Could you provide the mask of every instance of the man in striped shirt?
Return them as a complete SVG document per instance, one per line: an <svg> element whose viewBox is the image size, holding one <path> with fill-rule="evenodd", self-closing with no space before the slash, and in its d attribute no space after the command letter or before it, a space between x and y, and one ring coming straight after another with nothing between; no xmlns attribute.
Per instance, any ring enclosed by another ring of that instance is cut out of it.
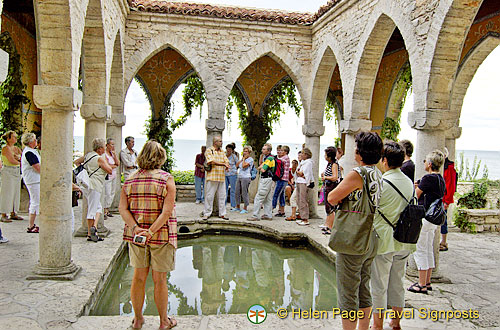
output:
<svg viewBox="0 0 500 330"><path fill-rule="evenodd" d="M250 221L267 220L272 220L272 205L273 185L272 174L274 169L276 165L274 158L271 154L272 149L272 145L270 143L266 143L262 149L263 158L263 162L258 169L261 173L258 189L257 195L255 196L254 203L253 216L247 219ZM264 215L259 219L259 212L262 204L264 207Z"/></svg>

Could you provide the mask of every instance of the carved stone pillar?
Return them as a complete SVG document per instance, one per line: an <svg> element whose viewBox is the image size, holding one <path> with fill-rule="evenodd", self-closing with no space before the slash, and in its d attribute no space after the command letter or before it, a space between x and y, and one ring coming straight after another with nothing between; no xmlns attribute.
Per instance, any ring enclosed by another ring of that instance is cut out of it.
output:
<svg viewBox="0 0 500 330"><path fill-rule="evenodd" d="M115 151L118 158L119 158L119 154L122 148L122 128L126 122L126 116L122 113L113 113L110 119L107 123L106 134L106 138L112 138L115 143ZM114 197L113 202L110 209L113 211L117 210L119 203L121 184L121 177L119 168L117 168L117 177L115 180L115 193Z"/></svg>
<svg viewBox="0 0 500 330"><path fill-rule="evenodd" d="M324 134L325 128L321 123L310 123L302 126L302 131L305 136L305 140L306 146L310 149L312 153L313 169L313 176L315 184L315 188L311 190L309 200L310 218L319 218L317 207L318 203L318 191L320 187L318 185L319 170L320 148L320 137Z"/></svg>
<svg viewBox="0 0 500 330"><path fill-rule="evenodd" d="M370 120L360 119L349 119L345 120L340 120L340 132L345 134L345 145L343 165L344 175L347 175L352 169L358 165L355 160L355 149L356 151L355 136L356 134L362 131L370 131L372 127L372 123Z"/></svg>
<svg viewBox="0 0 500 330"><path fill-rule="evenodd" d="M462 128L457 126L458 127L453 127L445 132L445 145L449 152L449 154L448 158L452 161L456 161L456 139L460 138L462 132Z"/></svg>
<svg viewBox="0 0 500 330"><path fill-rule="evenodd" d="M71 200L72 178L73 132L73 112L81 106L82 96L81 92L70 87L43 85L35 85L33 89L34 102L43 112L42 127L44 147L41 156L40 209L38 220L40 225L39 244L39 260L32 275L28 275L27 279L73 280L81 268L73 263L71 259L71 229L72 213Z"/></svg>
<svg viewBox="0 0 500 330"><path fill-rule="evenodd" d="M92 141L96 138L101 138L106 139L106 121L111 117L111 106L100 104L83 104L81 108L81 115L85 122L84 151L84 155L93 150L92 149ZM88 227L86 215L87 215L87 202L84 197L82 205L82 225L74 234L75 237L85 237L88 233ZM104 217L102 213L97 224L97 230L100 236L105 237L110 233L109 229L104 226Z"/></svg>

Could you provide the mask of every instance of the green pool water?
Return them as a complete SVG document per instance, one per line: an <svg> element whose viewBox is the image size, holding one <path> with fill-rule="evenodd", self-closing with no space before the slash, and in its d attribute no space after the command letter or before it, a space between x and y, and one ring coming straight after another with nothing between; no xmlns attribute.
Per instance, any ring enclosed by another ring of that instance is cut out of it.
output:
<svg viewBox="0 0 500 330"><path fill-rule="evenodd" d="M268 312L273 312L280 308L293 308L327 310L337 306L335 271L334 265L304 248L285 248L267 241L247 237L222 235L224 236L204 236L195 239L180 241L176 256L176 269L168 275L169 300L168 305L168 314L181 315L243 314L254 304L259 304L265 307ZM130 297L130 288L133 272L128 261L128 255L126 255L115 270L108 285L90 315L133 315ZM147 281L144 315L158 315L154 302L153 282L150 274Z"/></svg>

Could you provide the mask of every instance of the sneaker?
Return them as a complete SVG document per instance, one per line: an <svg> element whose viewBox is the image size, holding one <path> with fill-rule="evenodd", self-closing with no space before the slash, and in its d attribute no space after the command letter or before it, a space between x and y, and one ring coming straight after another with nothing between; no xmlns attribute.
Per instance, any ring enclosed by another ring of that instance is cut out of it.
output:
<svg viewBox="0 0 500 330"><path fill-rule="evenodd" d="M208 220L209 217L204 215L202 216L202 220Z"/></svg>
<svg viewBox="0 0 500 330"><path fill-rule="evenodd" d="M195 203L196 204L201 204L201 201L200 200L196 200Z"/></svg>
<svg viewBox="0 0 500 330"><path fill-rule="evenodd" d="M305 226L309 225L309 222L301 221L296 223L301 226Z"/></svg>
<svg viewBox="0 0 500 330"><path fill-rule="evenodd" d="M231 208L230 211L236 212L240 212L241 210L238 208Z"/></svg>
<svg viewBox="0 0 500 330"><path fill-rule="evenodd" d="M246 214L249 212L246 210L242 209L240 212L240 214Z"/></svg>
<svg viewBox="0 0 500 330"><path fill-rule="evenodd" d="M261 220L266 220L271 221L272 219L272 217L269 217L264 215L264 216L261 217Z"/></svg>
<svg viewBox="0 0 500 330"><path fill-rule="evenodd" d="M3 237L1 238L0 239L0 243L7 243L9 240L7 238Z"/></svg>
<svg viewBox="0 0 500 330"><path fill-rule="evenodd" d="M275 214L275 217L285 217L285 213L284 213L279 212Z"/></svg>
<svg viewBox="0 0 500 330"><path fill-rule="evenodd" d="M249 221L259 221L261 220L257 217L253 216L247 219Z"/></svg>
<svg viewBox="0 0 500 330"><path fill-rule="evenodd" d="M319 225L319 228L325 229L323 228L329 228L325 225Z"/></svg>

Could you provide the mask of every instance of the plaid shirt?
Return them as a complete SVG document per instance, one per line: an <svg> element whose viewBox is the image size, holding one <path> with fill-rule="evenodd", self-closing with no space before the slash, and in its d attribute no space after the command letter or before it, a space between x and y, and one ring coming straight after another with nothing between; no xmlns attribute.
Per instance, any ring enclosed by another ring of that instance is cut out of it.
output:
<svg viewBox="0 0 500 330"><path fill-rule="evenodd" d="M217 151L214 147L211 147L206 150L205 155L207 163L214 161L229 164L229 161L226 155L226 152L222 150ZM220 182L225 182L225 167L221 166L213 165L212 163L212 167L211 171L206 172L206 180Z"/></svg>
<svg viewBox="0 0 500 330"><path fill-rule="evenodd" d="M290 159L288 155L286 155L280 158L280 159L283 163L284 168L284 172L283 176L281 180L286 181L288 182L290 173Z"/></svg>
<svg viewBox="0 0 500 330"><path fill-rule="evenodd" d="M165 171L159 170L143 170L141 169L131 175L124 183L123 189L127 197L129 209L140 228L147 229L152 225L162 212L164 202L167 195L167 181L171 175ZM153 245L161 245L167 243L171 244L177 249L177 221L174 207L170 218L153 236L149 243ZM123 240L132 242L134 236L131 229L125 225Z"/></svg>

